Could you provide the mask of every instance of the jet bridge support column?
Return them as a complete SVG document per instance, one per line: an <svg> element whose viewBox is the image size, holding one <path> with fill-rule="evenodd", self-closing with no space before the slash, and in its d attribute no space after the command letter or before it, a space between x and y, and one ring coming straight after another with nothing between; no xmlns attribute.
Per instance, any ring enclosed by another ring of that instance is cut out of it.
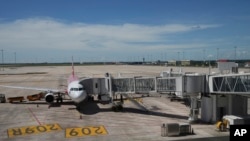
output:
<svg viewBox="0 0 250 141"><path fill-rule="evenodd" d="M113 103L114 96L113 95L112 86L112 82L111 75L108 73L106 73L106 87L110 100L111 103Z"/></svg>
<svg viewBox="0 0 250 141"><path fill-rule="evenodd" d="M198 102L197 95L190 95L191 102L190 106L190 110L189 119L188 117L189 122L194 122L198 120L199 111Z"/></svg>
<svg viewBox="0 0 250 141"><path fill-rule="evenodd" d="M190 108L190 112L188 120L191 122L196 122L198 120L199 110L198 97L199 93L204 93L205 88L204 90L205 77L207 76L200 74L189 74L185 76L184 77L184 90L188 96L189 96L191 101Z"/></svg>

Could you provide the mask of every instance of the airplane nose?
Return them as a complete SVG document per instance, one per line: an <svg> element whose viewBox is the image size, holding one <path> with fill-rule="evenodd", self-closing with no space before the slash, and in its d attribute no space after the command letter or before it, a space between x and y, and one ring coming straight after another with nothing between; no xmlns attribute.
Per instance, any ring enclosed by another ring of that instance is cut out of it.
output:
<svg viewBox="0 0 250 141"><path fill-rule="evenodd" d="M84 92L79 92L71 93L71 96L72 100L78 103L85 100L87 96L86 93L87 92L82 91Z"/></svg>

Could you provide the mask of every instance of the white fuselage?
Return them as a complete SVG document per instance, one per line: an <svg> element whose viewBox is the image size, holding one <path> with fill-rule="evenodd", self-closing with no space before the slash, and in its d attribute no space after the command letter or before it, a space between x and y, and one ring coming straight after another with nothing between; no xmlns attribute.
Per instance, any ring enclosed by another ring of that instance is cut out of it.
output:
<svg viewBox="0 0 250 141"><path fill-rule="evenodd" d="M69 96L74 102L79 103L83 101L87 98L87 94L85 90L84 89L83 85L80 84L78 80L74 80L76 81L73 81L69 83L67 91Z"/></svg>

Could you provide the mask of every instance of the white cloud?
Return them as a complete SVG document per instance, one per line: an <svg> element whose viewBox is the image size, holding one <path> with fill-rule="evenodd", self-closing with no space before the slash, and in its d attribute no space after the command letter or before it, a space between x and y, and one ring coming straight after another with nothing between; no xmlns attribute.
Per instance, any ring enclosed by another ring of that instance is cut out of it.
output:
<svg viewBox="0 0 250 141"><path fill-rule="evenodd" d="M3 49L12 51L21 50L33 51L37 50L46 52L52 50L57 52L52 54L55 56L44 56L47 54L39 54L35 57L59 58L63 56L63 52L66 54L75 50L77 51L81 50L92 54L92 57L101 58L107 56L111 56L118 52L117 58L119 58L121 54L127 54L128 57L130 53L143 52L146 54L152 53L157 50L175 49L183 51L183 49L192 48L206 47L207 43L195 42L189 42L181 43L175 38L173 42L170 36L185 33L191 33L200 30L219 27L220 25L213 24L209 25L204 24L202 25L195 25L175 24L157 25L151 26L147 25L133 24L127 23L119 25L94 24L78 23L69 23L49 18L34 18L30 19L23 19L10 22L0 22L0 45ZM32 53L28 54L32 56ZM89 54L84 56L90 56ZM33 54L33 58L34 56L36 53Z"/></svg>
<svg viewBox="0 0 250 141"><path fill-rule="evenodd" d="M68 24L60 21L49 18L34 18L32 19L27 19L17 20L13 22L4 23L0 23L0 46L11 48L15 48L30 49L30 48L59 49L65 50L72 49L76 49L95 50L96 48L105 50L124 49L139 47L145 46L145 49L150 48L151 50L153 46L156 48L161 48L162 43L156 44L159 42L163 42L166 40L163 35L168 35L185 32L189 32L195 30L200 30L210 28L215 28L220 25L197 25L171 24L151 26L135 24L109 25L95 24L73 23ZM146 43L156 43L155 45L140 45L141 42Z"/></svg>

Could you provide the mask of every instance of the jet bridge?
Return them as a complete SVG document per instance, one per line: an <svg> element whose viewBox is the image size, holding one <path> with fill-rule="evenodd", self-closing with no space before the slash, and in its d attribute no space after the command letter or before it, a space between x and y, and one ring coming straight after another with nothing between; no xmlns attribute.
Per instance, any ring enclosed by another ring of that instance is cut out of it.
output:
<svg viewBox="0 0 250 141"><path fill-rule="evenodd" d="M249 102L250 92L250 73L228 73L230 74L225 74L209 75L208 77L209 89L209 93L210 93L208 97L204 97L202 98L201 107L201 118L203 121L210 122L215 122L222 119L224 115L235 115L244 117L248 117L249 115L248 107L250 100Z"/></svg>
<svg viewBox="0 0 250 141"><path fill-rule="evenodd" d="M171 92L175 93L176 96L181 98L190 97L191 103L190 108L190 115L189 120L192 121L196 121L198 118L199 111L198 100L197 98L198 94L202 93L206 93L206 75L196 74L198 73L195 73L191 74L187 74L175 75L175 77L171 77L171 75L166 75L169 77L144 77L122 78L113 78L112 81L112 91L116 93L116 94L135 93L149 94L158 93L162 94L166 92L168 93Z"/></svg>
<svg viewBox="0 0 250 141"><path fill-rule="evenodd" d="M114 78L112 79L113 91L116 93L134 93L138 94L142 93L142 94L167 92L175 92L176 90L176 79L178 78L171 78L153 77L134 77L130 78Z"/></svg>
<svg viewBox="0 0 250 141"><path fill-rule="evenodd" d="M112 79L113 91L116 93L128 93L143 94L147 94L152 93L150 94L159 93L175 93L176 95L177 96L182 98L185 97L185 92L184 88L182 81L183 81L183 77L181 76L177 77L142 77L122 78L114 78Z"/></svg>
<svg viewBox="0 0 250 141"><path fill-rule="evenodd" d="M82 80L81 83L85 87L86 91L89 95L98 95L99 100L104 101L114 102L113 100L116 95L120 95L122 100L122 95L130 93L131 94L155 94L174 93L177 97L181 98L190 97L191 101L190 120L192 121L198 119L198 100L197 98L198 94L205 92L206 76L202 74L195 74L197 73L187 74L172 75L157 77L140 77L134 76L136 77L113 78L110 74L106 73L104 78L90 78Z"/></svg>
<svg viewBox="0 0 250 141"><path fill-rule="evenodd" d="M107 72L103 78L84 78L81 82L85 87L86 91L90 96L97 95L100 101L105 101L108 103L114 103L114 97L121 96L128 94L146 94L150 95L159 94L167 94L171 93L180 98L189 98L191 102L190 105L190 112L189 121L195 121L198 119L199 109L200 108L198 96L202 95L201 104L201 120L209 122L214 122L221 118L221 116L226 114L239 115L247 115L247 96L250 97L250 73L228 74L219 74L209 75L203 74L193 73L171 72L171 71L163 73L157 77L133 76L135 77L113 77Z"/></svg>
<svg viewBox="0 0 250 141"><path fill-rule="evenodd" d="M191 121L195 121L198 119L199 109L197 96L202 93L207 93L206 91L207 85L206 76L205 74L189 73L188 74L184 74L164 75L161 77L143 77L121 78L112 78L112 91L117 94L133 93L138 94L138 93L147 94L152 94L156 93L160 94L169 93L173 93L178 97L182 98L189 97L191 101L190 110L190 115L189 120Z"/></svg>
<svg viewBox="0 0 250 141"><path fill-rule="evenodd" d="M122 78L112 78L113 91L117 93L148 93L153 92L151 93L157 92L155 93L168 92L174 92L181 93L177 96L184 97L186 96L186 94L203 92L205 90L205 86L204 84L206 80L205 75L195 74L184 74L184 75L176 77L142 77Z"/></svg>
<svg viewBox="0 0 250 141"><path fill-rule="evenodd" d="M209 84L210 92L216 94L234 94L249 95L250 97L250 73L246 73L242 74L234 74L220 75L210 76L209 79Z"/></svg>

